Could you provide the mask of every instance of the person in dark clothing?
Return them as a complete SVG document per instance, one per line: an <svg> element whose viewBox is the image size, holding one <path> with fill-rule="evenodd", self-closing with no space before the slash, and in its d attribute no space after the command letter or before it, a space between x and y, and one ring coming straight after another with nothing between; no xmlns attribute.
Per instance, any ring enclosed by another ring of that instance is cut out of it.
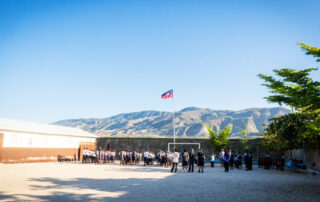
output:
<svg viewBox="0 0 320 202"><path fill-rule="evenodd" d="M227 153L225 153L223 157L224 163L225 172L229 172L229 165L230 155Z"/></svg>
<svg viewBox="0 0 320 202"><path fill-rule="evenodd" d="M131 154L131 160L132 164L136 164L136 161L135 163L136 159L135 160L136 156L136 152L133 150Z"/></svg>
<svg viewBox="0 0 320 202"><path fill-rule="evenodd" d="M188 172L194 172L195 155L194 150L193 148L189 154L189 167Z"/></svg>
<svg viewBox="0 0 320 202"><path fill-rule="evenodd" d="M247 150L246 153L245 152L244 157L245 167L248 172L249 168L249 154Z"/></svg>
<svg viewBox="0 0 320 202"><path fill-rule="evenodd" d="M238 169L241 169L242 171L242 155L239 151L237 158L238 156Z"/></svg>
<svg viewBox="0 0 320 202"><path fill-rule="evenodd" d="M234 159L235 155L233 150L232 152L231 149L229 153L230 156L229 161L230 165L230 169L233 170L234 166Z"/></svg>
<svg viewBox="0 0 320 202"><path fill-rule="evenodd" d="M190 159L189 154L186 150L185 148L184 151L182 155L182 168L184 171L184 168L186 172L188 168L189 157Z"/></svg>
<svg viewBox="0 0 320 202"><path fill-rule="evenodd" d="M280 170L283 171L284 170L285 158L284 152L281 157L280 164Z"/></svg>
<svg viewBox="0 0 320 202"><path fill-rule="evenodd" d="M249 154L249 170L252 170L252 163L253 155L251 151Z"/></svg>
<svg viewBox="0 0 320 202"><path fill-rule="evenodd" d="M202 172L203 173L205 156L202 151L202 149L200 149L197 155L198 159L197 157L197 164L199 168L198 172L200 173L201 170Z"/></svg>
<svg viewBox="0 0 320 202"><path fill-rule="evenodd" d="M271 161L270 155L268 151L265 155L265 162L264 169L270 170L268 169L270 169Z"/></svg>

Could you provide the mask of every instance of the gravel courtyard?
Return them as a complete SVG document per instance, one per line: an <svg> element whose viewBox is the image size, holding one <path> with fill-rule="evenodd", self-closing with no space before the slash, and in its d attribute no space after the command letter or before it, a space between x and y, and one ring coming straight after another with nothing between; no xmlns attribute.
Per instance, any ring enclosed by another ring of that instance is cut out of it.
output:
<svg viewBox="0 0 320 202"><path fill-rule="evenodd" d="M0 164L0 200L9 201L25 200L46 201L74 201L78 200L85 201L171 201L260 201L320 201L320 176L304 174L294 173L288 171L266 170L256 168L252 171L231 170L230 173L225 173L221 167L212 168L206 167L204 173L182 173L180 166L177 174L170 173L168 168L162 168L157 166L145 167L141 165L121 167L118 165L101 165L74 163L31 163L29 164Z"/></svg>

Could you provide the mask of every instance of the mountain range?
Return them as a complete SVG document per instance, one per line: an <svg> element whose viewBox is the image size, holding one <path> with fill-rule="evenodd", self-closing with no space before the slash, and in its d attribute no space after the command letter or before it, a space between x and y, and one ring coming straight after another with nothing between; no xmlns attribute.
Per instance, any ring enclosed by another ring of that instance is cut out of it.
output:
<svg viewBox="0 0 320 202"><path fill-rule="evenodd" d="M226 127L227 125L232 124L232 132L231 137L236 137L240 136L240 128L244 129L246 124L250 136L257 136L264 128L264 124L268 123L270 118L280 116L291 112L288 109L279 107L271 108L252 108L238 111L226 110L214 110L205 108L189 107L174 113L174 117L176 137L192 138L193 137L208 137L209 135L205 125L207 125L217 131ZM100 119L96 118L82 119L74 119L62 120L52 124L79 128L95 134L101 136L130 137L173 137L173 116L172 112L156 111L140 111L142 112L125 113L110 117Z"/></svg>

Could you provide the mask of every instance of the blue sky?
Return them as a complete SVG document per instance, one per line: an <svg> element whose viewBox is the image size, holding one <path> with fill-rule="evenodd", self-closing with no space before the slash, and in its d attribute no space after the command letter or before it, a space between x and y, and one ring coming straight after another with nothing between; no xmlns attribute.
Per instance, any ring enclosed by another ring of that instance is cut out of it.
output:
<svg viewBox="0 0 320 202"><path fill-rule="evenodd" d="M172 111L171 100L161 100L160 95L169 89L174 88L174 101L176 110L191 106L215 109L225 109L236 110L254 107L272 107L277 105L268 103L262 98L268 95L267 89L261 85L262 81L257 77L258 73L271 74L274 68L302 68L319 66L311 56L306 56L295 43L301 41L314 46L320 46L320 1L269 1L118 1L46 1L0 0L0 117L13 119L48 123L63 119L76 118L102 118L121 113L148 110L157 110ZM320 74L318 70L311 76L319 81Z"/></svg>

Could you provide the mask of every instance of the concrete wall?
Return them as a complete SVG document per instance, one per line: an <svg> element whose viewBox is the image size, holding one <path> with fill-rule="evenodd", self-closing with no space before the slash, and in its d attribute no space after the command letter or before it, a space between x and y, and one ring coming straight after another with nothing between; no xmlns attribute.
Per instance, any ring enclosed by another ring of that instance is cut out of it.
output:
<svg viewBox="0 0 320 202"><path fill-rule="evenodd" d="M300 149L298 150L292 150L291 153L293 159L297 160L301 160L305 163L307 164L307 168L313 170L320 172L320 150L316 151L317 150L312 150ZM290 151L288 151L287 153L289 157L290 155Z"/></svg>
<svg viewBox="0 0 320 202"><path fill-rule="evenodd" d="M160 150L167 151L169 142L173 142L173 138L126 138L106 137L97 138L97 148L101 147L104 149L116 149L117 153L122 149L134 150L139 151L143 151L146 149L156 153ZM186 138L177 138L175 143L200 143L204 153L208 157L213 152L218 154L220 151L215 151L213 147L208 143L207 139L200 138L196 139ZM254 139L249 140L250 150L253 152L255 160L259 156L263 156L265 153L258 145L261 139ZM231 139L227 148L233 150L237 152L241 150L241 145L239 139ZM175 147L181 151L186 148L188 152L193 148L197 149L198 145L177 145ZM170 150L173 151L173 145Z"/></svg>

